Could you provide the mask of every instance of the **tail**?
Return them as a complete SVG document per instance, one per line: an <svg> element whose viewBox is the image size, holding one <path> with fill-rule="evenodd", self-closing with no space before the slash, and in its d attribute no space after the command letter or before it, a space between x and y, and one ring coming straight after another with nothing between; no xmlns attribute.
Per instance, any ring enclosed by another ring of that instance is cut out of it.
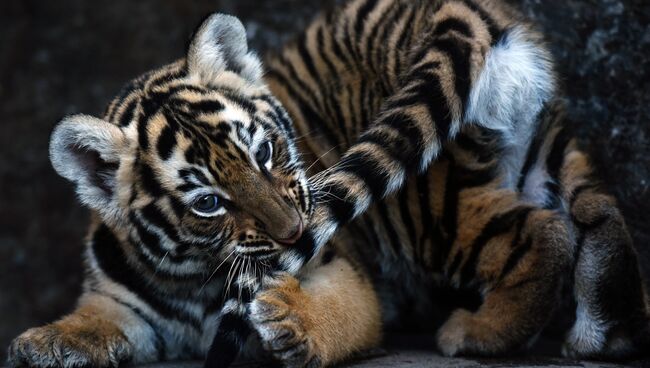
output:
<svg viewBox="0 0 650 368"><path fill-rule="evenodd" d="M555 80L549 54L535 34L519 24L495 32L490 43L476 42L469 44L452 29L448 33L434 34L429 44L424 43L420 58L402 78L403 87L386 99L381 111L359 138L343 155L340 161L312 179L316 193L316 207L307 231L299 241L280 261L281 268L291 273L310 260L339 228L366 211L369 206L401 189L408 175L425 171L438 156L446 142L451 141L464 125L477 124L497 131L513 144L522 144L511 137L522 136L521 131L531 131L543 106L554 93ZM446 95L440 75L446 75L443 63L449 63L448 70L454 70L456 64L467 63L480 72L464 92ZM479 63L470 57L473 53L466 50L482 44L483 62ZM454 62L450 55L466 55L468 60Z"/></svg>

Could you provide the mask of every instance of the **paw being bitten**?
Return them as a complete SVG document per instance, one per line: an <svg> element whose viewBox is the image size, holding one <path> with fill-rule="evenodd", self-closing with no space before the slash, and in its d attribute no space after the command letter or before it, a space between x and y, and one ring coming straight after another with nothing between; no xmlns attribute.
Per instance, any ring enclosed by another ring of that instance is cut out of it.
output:
<svg viewBox="0 0 650 368"><path fill-rule="evenodd" d="M128 360L131 355L131 345L121 332L116 327L106 326L98 326L92 323L69 326L64 323L56 323L41 327L29 329L12 341L8 353L8 362L11 367L117 367L120 363Z"/></svg>
<svg viewBox="0 0 650 368"><path fill-rule="evenodd" d="M298 280L290 276L284 276L278 283L271 288L258 294L250 306L250 319L262 342L262 346L286 367L318 367L322 366L317 347L309 333L309 326L301 311L309 307L304 305L307 301L300 288Z"/></svg>

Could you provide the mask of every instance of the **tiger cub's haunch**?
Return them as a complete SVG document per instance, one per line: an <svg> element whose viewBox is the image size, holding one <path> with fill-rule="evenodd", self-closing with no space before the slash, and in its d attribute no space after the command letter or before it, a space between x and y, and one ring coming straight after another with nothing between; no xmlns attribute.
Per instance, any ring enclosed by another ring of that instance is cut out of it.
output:
<svg viewBox="0 0 650 368"><path fill-rule="evenodd" d="M268 59L264 80L257 58L247 51L244 28L232 17L213 15L198 30L184 59L132 81L110 106L104 119L76 116L65 119L52 134L52 162L59 173L76 183L80 200L94 210L94 218L86 254L88 270L85 291L75 312L52 324L23 333L10 346L10 363L15 366L111 366L127 360L141 362L205 355L219 321L224 295L233 296L232 289L247 294L258 287L259 276L273 270L298 271L298 279L285 275L264 286L246 309L233 304L232 310L245 314L266 351L290 367L329 365L379 343L381 326L399 326L407 315L440 324L436 339L443 354L500 354L529 345L549 319L564 284L572 284L577 306L576 322L568 334L564 352L570 356L616 358L640 352L649 342L646 298L628 233L612 198L603 193L593 179L591 166L568 132L557 101L551 62L537 35L511 9L497 1L355 0L315 20L302 36ZM458 307L456 300L438 292L442 287L472 296L472 303L447 313L438 310ZM318 175L308 184L298 151L310 161L320 157L313 169ZM244 330L248 325L228 325L228 330Z"/></svg>

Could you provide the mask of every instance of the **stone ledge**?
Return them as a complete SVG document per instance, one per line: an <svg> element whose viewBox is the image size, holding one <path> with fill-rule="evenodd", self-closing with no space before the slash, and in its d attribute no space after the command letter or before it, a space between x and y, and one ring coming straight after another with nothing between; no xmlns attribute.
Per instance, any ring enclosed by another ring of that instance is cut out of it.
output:
<svg viewBox="0 0 650 368"><path fill-rule="evenodd" d="M591 368L630 368L645 367L650 368L650 359L632 361L624 363L592 361L578 361L554 356L540 355L523 356L504 358L452 358L444 357L434 351L404 348L389 348L385 349L376 349L361 355L357 358L339 366L341 368L374 368L389 367L412 368L528 368L556 367ZM177 361L141 365L133 368L202 368L202 361ZM233 368L279 368L275 363L258 361L234 363Z"/></svg>
<svg viewBox="0 0 650 368"><path fill-rule="evenodd" d="M466 358L445 358L434 352L418 350L395 350L397 351L379 352L374 353L369 357L352 361L340 367L353 368L390 367L415 368L500 368L519 367L524 368L557 367L602 368L650 367L650 361L635 361L624 364L615 363L577 361L552 357L526 357L502 359ZM171 362L146 365L141 368L202 368L202 362L197 361L193 362ZM260 362L236 363L235 368L272 367L272 365Z"/></svg>

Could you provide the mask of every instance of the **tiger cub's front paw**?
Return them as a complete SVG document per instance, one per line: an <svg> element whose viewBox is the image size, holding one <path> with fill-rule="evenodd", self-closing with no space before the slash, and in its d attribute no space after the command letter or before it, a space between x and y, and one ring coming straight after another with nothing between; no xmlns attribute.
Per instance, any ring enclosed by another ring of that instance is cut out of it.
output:
<svg viewBox="0 0 650 368"><path fill-rule="evenodd" d="M8 353L8 362L11 367L116 367L122 362L129 360L132 350L131 345L119 329L108 322L98 323L91 321L85 325L82 320L77 323L66 323L62 321L42 327L29 329L12 341Z"/></svg>
<svg viewBox="0 0 650 368"><path fill-rule="evenodd" d="M250 307L250 318L254 328L259 334L263 347L286 367L318 367L322 365L318 348L314 342L313 336L310 336L310 327L305 312L309 304L307 296L302 292L298 280L288 275L281 278L273 287L258 294Z"/></svg>

